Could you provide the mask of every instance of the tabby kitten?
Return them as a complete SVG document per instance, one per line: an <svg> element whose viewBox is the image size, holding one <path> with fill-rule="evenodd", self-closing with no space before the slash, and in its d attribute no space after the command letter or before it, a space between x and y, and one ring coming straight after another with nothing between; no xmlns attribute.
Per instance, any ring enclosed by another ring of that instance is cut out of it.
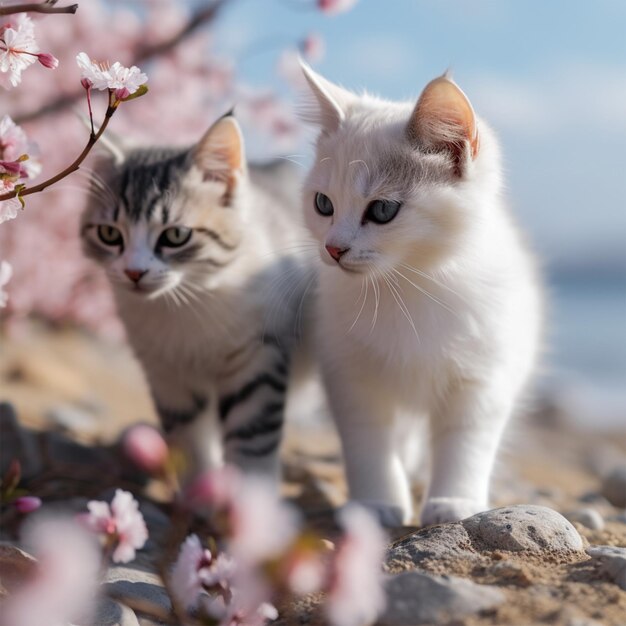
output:
<svg viewBox="0 0 626 626"><path fill-rule="evenodd" d="M308 227L319 244L321 259L316 318L317 338L325 385L342 440L351 497L377 510L385 523L394 525L411 520L412 504L406 468L416 462L414 434L427 419L430 433L431 475L420 518L424 525L461 519L487 508L490 476L501 436L535 363L541 319L540 293L532 260L501 198L501 170L497 144L491 130L476 116L468 99L450 78L443 76L428 83L416 104L389 102L348 92L303 67L313 99L304 116L321 127L313 166L305 184L304 207Z"/></svg>
<svg viewBox="0 0 626 626"><path fill-rule="evenodd" d="M195 471L229 462L245 470L277 477L279 469L278 454L291 353L296 339L296 320L306 273L296 253L301 239L297 222L297 211L288 203L298 196L298 180L288 164L248 167L245 162L243 140L235 118L228 114L216 122L192 149L146 148L121 151L116 162L108 161L98 167L94 179L95 193L83 216L81 230L85 253L105 268L130 343L145 372L164 429L182 439Z"/></svg>

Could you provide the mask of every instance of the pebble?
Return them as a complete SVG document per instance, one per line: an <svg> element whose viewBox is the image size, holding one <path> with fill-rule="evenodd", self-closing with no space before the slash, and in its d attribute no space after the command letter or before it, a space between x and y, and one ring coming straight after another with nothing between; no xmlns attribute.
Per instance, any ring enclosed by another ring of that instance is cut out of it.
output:
<svg viewBox="0 0 626 626"><path fill-rule="evenodd" d="M604 479L602 483L601 491L610 503L619 508L626 508L626 465L622 465L613 469Z"/></svg>
<svg viewBox="0 0 626 626"><path fill-rule="evenodd" d="M515 505L483 512L466 519L461 522L470 537L475 548L482 550L528 551L535 552L549 551L564 552L577 552L583 549L583 540L570 522L557 512L549 508L535 505Z"/></svg>
<svg viewBox="0 0 626 626"><path fill-rule="evenodd" d="M377 623L383 626L408 626L435 623L462 618L470 614L497 606L505 600L504 593L493 586L479 585L468 580L452 576L441 577L419 572L404 572L394 576L386 583L387 608Z"/></svg>
<svg viewBox="0 0 626 626"><path fill-rule="evenodd" d="M626 548L622 547L606 546L592 546L586 549L587 554L600 563L601 571L611 577L614 582L622 589L626 591Z"/></svg>
<svg viewBox="0 0 626 626"><path fill-rule="evenodd" d="M578 523L592 530L602 530L605 526L605 522L601 514L597 510L590 508L583 508L564 512L563 514L565 518L574 523Z"/></svg>

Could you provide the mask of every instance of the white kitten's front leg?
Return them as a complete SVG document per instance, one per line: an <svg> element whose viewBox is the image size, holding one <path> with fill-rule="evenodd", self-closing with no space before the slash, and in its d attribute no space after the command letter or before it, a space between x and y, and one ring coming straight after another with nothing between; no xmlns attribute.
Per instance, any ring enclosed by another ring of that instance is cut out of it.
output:
<svg viewBox="0 0 626 626"><path fill-rule="evenodd" d="M325 372L325 382L331 408L341 437L347 481L351 500L357 501L375 512L385 526L397 526L410 521L412 514L412 503L408 480L395 444L392 405L383 390L383 383L378 379L365 375L353 362L352 365Z"/></svg>
<svg viewBox="0 0 626 626"><path fill-rule="evenodd" d="M502 433L511 411L511 402L509 398L504 398L501 390L469 384L466 388L452 393L446 400L444 407L431 417L432 476L420 517L422 526L459 520L488 509L489 481Z"/></svg>

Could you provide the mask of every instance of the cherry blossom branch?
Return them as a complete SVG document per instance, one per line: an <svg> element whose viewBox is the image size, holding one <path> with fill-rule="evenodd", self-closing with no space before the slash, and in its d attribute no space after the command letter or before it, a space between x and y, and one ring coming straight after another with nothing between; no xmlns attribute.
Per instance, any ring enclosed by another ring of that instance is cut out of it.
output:
<svg viewBox="0 0 626 626"><path fill-rule="evenodd" d="M74 161L62 171L48 179L34 186L25 188L21 187L17 187L13 191L0 195L0 202L17 197L22 197L43 191L48 187L58 182L80 168L80 166L104 132L110 120L118 107L114 104L109 104L106 111L103 123L97 132L91 132L87 143L82 151Z"/></svg>
<svg viewBox="0 0 626 626"><path fill-rule="evenodd" d="M76 4L60 7L55 7L53 2L46 2L42 3L29 3L14 5L7 7L0 7L0 16L25 12L32 12L48 14L75 14L78 8L78 4Z"/></svg>
<svg viewBox="0 0 626 626"><path fill-rule="evenodd" d="M229 0L215 0L209 5L198 9L178 32L170 38L158 43L140 48L137 52L131 64L139 64L167 53L191 35L200 27L213 21L218 13ZM21 124L59 111L71 105L82 96L82 91L76 91L56 98L38 109L15 117L16 123Z"/></svg>

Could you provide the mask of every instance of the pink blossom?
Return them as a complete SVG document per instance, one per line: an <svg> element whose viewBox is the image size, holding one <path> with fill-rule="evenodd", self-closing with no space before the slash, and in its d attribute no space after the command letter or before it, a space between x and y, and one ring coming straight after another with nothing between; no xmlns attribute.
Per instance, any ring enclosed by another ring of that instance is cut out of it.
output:
<svg viewBox="0 0 626 626"><path fill-rule="evenodd" d="M138 67L134 66L130 68L125 67L118 62L116 62L109 67L103 63L98 63L90 59L86 52L81 52L76 57L76 61L79 67L82 70L81 81L84 87L87 83L98 90L114 90L117 98L121 100L136 92L138 88L147 82L147 77Z"/></svg>
<svg viewBox="0 0 626 626"><path fill-rule="evenodd" d="M235 572L235 562L227 555L221 552L215 559L208 549L204 549L196 535L190 535L182 545L178 558L172 570L170 582L173 591L176 597L185 608L197 608L200 598L200 594L204 591L218 591L228 591Z"/></svg>
<svg viewBox="0 0 626 626"><path fill-rule="evenodd" d="M23 496L16 499L12 502L13 505L19 513L25 514L30 513L36 510L41 507L42 502L40 498L31 496Z"/></svg>
<svg viewBox="0 0 626 626"><path fill-rule="evenodd" d="M2 607L3 623L12 626L32 626L36 625L57 626L67 626L69 621L82 620L88 622L97 587L100 558L98 547L92 536L71 520L64 518L34 516L24 529L22 539L26 548L38 558L34 575L11 594Z"/></svg>
<svg viewBox="0 0 626 626"><path fill-rule="evenodd" d="M0 261L0 308L6 307L8 300L8 293L3 289L7 284L10 280L12 275L12 268L10 264L6 261ZM2 213L4 202L0 203L0 224L3 220L2 217Z"/></svg>
<svg viewBox="0 0 626 626"><path fill-rule="evenodd" d="M383 589L383 574L381 568L386 542L385 537L377 521L367 510L355 504L350 504L340 512L340 523L345 533L335 555L334 568L327 603L327 610L331 623L335 626L360 626L374 622L385 605L385 597Z"/></svg>
<svg viewBox="0 0 626 626"><path fill-rule="evenodd" d="M117 544L112 556L114 562L128 563L135 558L135 551L143 547L148 537L148 532L143 517L138 508L138 503L129 492L117 489L111 505L105 502L91 500L88 504L89 513L82 517L82 521L93 530L103 535L105 539Z"/></svg>
<svg viewBox="0 0 626 626"><path fill-rule="evenodd" d="M151 473L155 473L162 470L168 458L168 447L163 437L157 429L151 426L144 424L140 424L130 428L124 435L122 444L125 454L139 467L145 471Z"/></svg>
<svg viewBox="0 0 626 626"><path fill-rule="evenodd" d="M320 11L328 15L334 15L351 10L356 4L358 0L317 0L317 5Z"/></svg>
<svg viewBox="0 0 626 626"><path fill-rule="evenodd" d="M32 21L26 14L22 13L4 20L0 24L0 74L5 74L3 85L7 88L17 86L21 80L21 72L36 61L39 49L34 36L34 29Z"/></svg>
<svg viewBox="0 0 626 626"><path fill-rule="evenodd" d="M15 124L9 115L4 115L0 120L0 163L6 167L11 162L19 171L19 177L35 178L41 171L41 166L38 160L29 156L38 152L37 146L29 140L22 128ZM13 190L11 189L3 189L0 187L1 192ZM3 179L0 173L0 181Z"/></svg>

